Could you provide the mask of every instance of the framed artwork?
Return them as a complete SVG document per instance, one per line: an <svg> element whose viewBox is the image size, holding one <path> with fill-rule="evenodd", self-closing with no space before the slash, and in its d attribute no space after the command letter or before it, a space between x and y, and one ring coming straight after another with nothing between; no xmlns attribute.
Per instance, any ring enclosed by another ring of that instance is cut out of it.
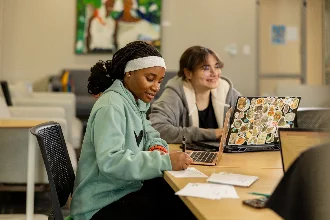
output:
<svg viewBox="0 0 330 220"><path fill-rule="evenodd" d="M160 24L161 18L161 0L77 0L76 30L75 49L75 54L88 54L109 53L113 53L117 50L123 47L128 43L137 40L143 40L160 49L161 43L161 28Z"/></svg>

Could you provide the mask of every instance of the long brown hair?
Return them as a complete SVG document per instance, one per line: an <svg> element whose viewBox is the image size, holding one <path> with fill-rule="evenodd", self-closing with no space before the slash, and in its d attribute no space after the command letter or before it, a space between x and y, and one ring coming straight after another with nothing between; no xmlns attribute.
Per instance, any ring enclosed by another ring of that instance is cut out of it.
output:
<svg viewBox="0 0 330 220"><path fill-rule="evenodd" d="M219 64L220 68L223 68L224 64L220 59L216 53L212 50L211 49L200 46L193 46L189 48L188 48L182 55L180 59L180 68L178 72L178 76L185 78L184 69L186 69L192 72L196 70L196 68L202 64L206 63L206 58L207 60L208 55L213 55Z"/></svg>

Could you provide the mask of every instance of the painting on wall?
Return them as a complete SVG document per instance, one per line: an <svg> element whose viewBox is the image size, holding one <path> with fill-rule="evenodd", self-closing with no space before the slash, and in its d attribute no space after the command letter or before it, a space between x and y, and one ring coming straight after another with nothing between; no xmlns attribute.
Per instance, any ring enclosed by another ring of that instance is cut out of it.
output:
<svg viewBox="0 0 330 220"><path fill-rule="evenodd" d="M75 53L78 54L113 53L126 45L126 44L135 40L142 40L147 42L159 49L161 45L161 28L160 24L161 18L161 0L77 0L76 30Z"/></svg>

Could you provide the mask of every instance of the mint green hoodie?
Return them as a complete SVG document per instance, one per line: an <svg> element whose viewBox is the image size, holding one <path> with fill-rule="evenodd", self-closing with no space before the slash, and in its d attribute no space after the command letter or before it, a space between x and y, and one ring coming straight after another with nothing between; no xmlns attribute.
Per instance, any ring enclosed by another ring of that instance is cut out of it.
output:
<svg viewBox="0 0 330 220"><path fill-rule="evenodd" d="M132 94L125 88L120 80L116 80L109 89L106 90L94 105L88 121L83 143L80 159L79 159L71 208L71 215L74 220L89 220L97 211L106 206L130 193L140 190L143 184L143 180L146 180L163 176L163 171L172 169L170 158L168 154L161 155L159 151L148 151L149 148L155 145L162 145L168 149L166 142L159 138L159 133L151 127L150 122L146 119L146 115L149 105L139 100L136 102Z"/></svg>

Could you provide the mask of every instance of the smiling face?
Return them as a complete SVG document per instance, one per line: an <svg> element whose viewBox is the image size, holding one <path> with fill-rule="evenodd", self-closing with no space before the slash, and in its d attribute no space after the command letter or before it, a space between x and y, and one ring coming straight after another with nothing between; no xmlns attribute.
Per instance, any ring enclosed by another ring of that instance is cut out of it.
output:
<svg viewBox="0 0 330 220"><path fill-rule="evenodd" d="M127 73L125 73L124 82L124 86L132 93L136 100L139 99L146 103L147 103L151 102L160 88L160 85L165 75L165 69L162 67L149 67L151 68L147 68Z"/></svg>
<svg viewBox="0 0 330 220"><path fill-rule="evenodd" d="M194 71L190 71L187 69L184 70L185 77L189 80L190 80L193 86L196 91L201 90L208 90L212 89L217 88L221 74L221 65L218 61L213 55L209 54L206 58L204 62L198 65L197 66Z"/></svg>

